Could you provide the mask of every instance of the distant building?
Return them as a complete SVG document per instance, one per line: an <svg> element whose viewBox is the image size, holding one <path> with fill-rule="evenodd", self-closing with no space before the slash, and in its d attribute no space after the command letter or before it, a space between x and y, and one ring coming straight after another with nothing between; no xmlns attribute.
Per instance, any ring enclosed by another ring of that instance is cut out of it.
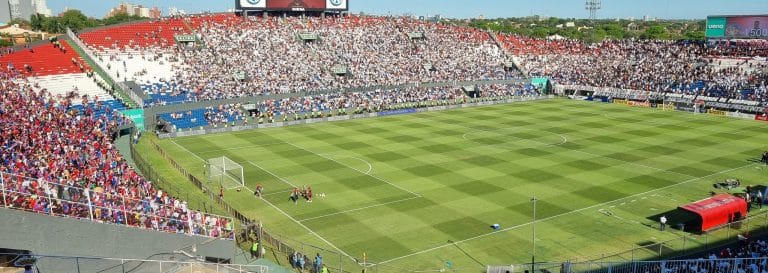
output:
<svg viewBox="0 0 768 273"><path fill-rule="evenodd" d="M47 7L47 5L46 0L34 0L33 3L34 8L36 13L49 17L53 14L51 9Z"/></svg>
<svg viewBox="0 0 768 273"><path fill-rule="evenodd" d="M36 13L32 0L10 0L8 1L10 8L11 19L16 19L18 18L26 20L30 20L31 16Z"/></svg>
<svg viewBox="0 0 768 273"><path fill-rule="evenodd" d="M565 27L571 28L576 26L575 22L566 22Z"/></svg>
<svg viewBox="0 0 768 273"><path fill-rule="evenodd" d="M129 3L122 2L118 6L111 9L105 17L108 18L122 13L127 14L130 16L136 16L155 19L162 17L162 13L158 7L153 7L151 10L149 7L145 7L141 5L136 5Z"/></svg>
<svg viewBox="0 0 768 273"><path fill-rule="evenodd" d="M0 0L0 23L3 24L7 23L11 21L11 11L10 7L9 2L8 0Z"/></svg>

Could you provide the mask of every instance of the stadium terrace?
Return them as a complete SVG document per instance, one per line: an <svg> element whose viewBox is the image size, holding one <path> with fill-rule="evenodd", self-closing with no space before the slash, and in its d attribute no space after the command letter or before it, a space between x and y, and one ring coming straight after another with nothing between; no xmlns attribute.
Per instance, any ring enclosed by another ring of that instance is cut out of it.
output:
<svg viewBox="0 0 768 273"><path fill-rule="evenodd" d="M346 0L313 1L237 0L238 12L180 15L76 31L49 40L0 49L0 176L2 211L42 217L53 226L73 220L106 234L142 231L180 242L166 253L222 263L259 263L256 259L271 259L270 265L257 267L263 273L287 261L295 271L320 273L363 270L421 272L440 270L503 272L615 272L766 272L768 245L761 234L768 215L762 212L766 158L754 160L765 150L768 97L768 43L760 37L719 37L705 41L608 40L592 43L567 39L541 39L401 16L356 15L349 13ZM712 230L695 230L695 219L689 221L676 209L685 201L718 193L734 194L748 202L750 213L731 217ZM596 224L612 228L606 241L624 237L637 246L626 260L626 243L588 242L601 232L582 235ZM15 257L55 272L51 257L66 253L28 253ZM728 175L743 178L746 187L710 188ZM205 245L219 243L240 252L209 256ZM528 261L540 239L549 262ZM523 240L540 220L548 235ZM90 256L88 241L69 255ZM659 219L669 216L671 230L658 230ZM113 267L125 268L128 260L103 262ZM495 243L505 240L517 243L512 251ZM461 218L434 220L448 211ZM593 258L601 253L618 259ZM453 258L467 268L454 268ZM541 238L574 232L557 239ZM29 247L42 244L31 237ZM581 242L584 251L570 249ZM573 232L561 220L574 224Z"/></svg>

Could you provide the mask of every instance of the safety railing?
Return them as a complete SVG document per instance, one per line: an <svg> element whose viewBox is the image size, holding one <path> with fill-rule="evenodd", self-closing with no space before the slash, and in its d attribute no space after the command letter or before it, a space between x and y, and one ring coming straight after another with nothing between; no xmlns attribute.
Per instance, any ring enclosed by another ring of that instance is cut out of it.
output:
<svg viewBox="0 0 768 273"><path fill-rule="evenodd" d="M61 184L9 173L0 173L0 194L2 207L55 216L80 219L87 219L95 222L122 225L137 228L183 234L204 236L209 237L233 239L235 230L232 218L188 209L186 203L177 199L173 199L159 192L154 196L144 196L140 198L129 197L136 193L120 192L124 189L108 189L97 186L89 188L79 187L73 183Z"/></svg>
<svg viewBox="0 0 768 273"><path fill-rule="evenodd" d="M189 258L183 261L175 260L149 260L94 257L78 257L29 254L4 254L0 253L0 257L7 258L9 266L24 268L26 266L31 267L32 272L66 272L89 273L127 273L131 272L154 273L165 273L170 272L187 273L269 273L269 267L262 265L253 265L210 263L195 260ZM177 255L170 258L178 259Z"/></svg>

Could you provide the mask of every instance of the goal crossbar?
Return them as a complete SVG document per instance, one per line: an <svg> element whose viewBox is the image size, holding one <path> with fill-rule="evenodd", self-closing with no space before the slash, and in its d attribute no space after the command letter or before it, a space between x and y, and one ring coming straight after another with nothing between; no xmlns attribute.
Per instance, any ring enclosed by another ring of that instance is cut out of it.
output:
<svg viewBox="0 0 768 273"><path fill-rule="evenodd" d="M217 182L224 187L231 189L245 186L244 177L244 173L242 165L239 164L223 155L222 157L212 158L207 161L208 177L211 182L215 183Z"/></svg>

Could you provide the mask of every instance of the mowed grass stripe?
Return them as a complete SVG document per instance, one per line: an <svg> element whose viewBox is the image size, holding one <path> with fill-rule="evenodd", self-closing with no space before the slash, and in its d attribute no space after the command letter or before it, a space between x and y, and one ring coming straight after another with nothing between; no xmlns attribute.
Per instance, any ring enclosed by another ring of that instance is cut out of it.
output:
<svg viewBox="0 0 768 273"><path fill-rule="evenodd" d="M276 205L296 216L307 216L305 224L349 253L367 251L371 260L389 260L425 250L450 240L456 242L490 233L489 225L496 222L508 227L530 223L530 195L538 195L542 201L540 215L564 221L581 218L604 217L585 209L576 214L570 212L672 185L718 171L741 167L759 144L766 141L765 135L744 133L754 127L754 123L726 120L689 121L682 114L642 110L613 105L558 101L545 101L533 103L504 105L312 125L203 137L215 144L199 142L197 138L182 138L178 142L206 155L219 148L245 160L252 160L275 174L313 183L313 190L327 192L330 197L308 204L294 205L287 201L287 195L274 194ZM375 191L357 195L371 202L366 204L351 202L357 209L331 197L334 191L357 191L355 187L342 187L359 179L348 174L369 170L372 174L423 196L407 200L388 200ZM579 243L599 240L600 232L576 226L573 230L552 227L558 221L542 224L542 228L555 232L545 245L554 246L557 241ZM604 245L612 250L651 236L662 238L666 236L625 223L615 223L616 219L602 219L617 234L627 231L619 242ZM479 239L466 241L461 245L488 260L516 260L521 251L491 251L503 243ZM648 218L650 206L670 206L669 201L652 201L641 202L641 208L621 213L628 219ZM494 132L479 136L492 145L467 141L461 136L472 131L466 127ZM566 257L576 252L560 246L553 250L542 250L544 257ZM280 145L269 145L282 140L310 150L313 155ZM524 237L513 232L504 245L525 243ZM559 146L541 144L559 139L559 135L567 136L568 142ZM341 161L352 168L333 167L332 161L317 154ZM675 194L699 199L694 190ZM256 150L239 150L238 147L267 145ZM410 259L402 258L404 264L422 264ZM721 140L729 136L735 136L732 144ZM453 251L440 248L442 254L453 255ZM732 129L739 129L738 133L728 133ZM608 117L624 117L619 121ZM594 251L595 247L580 247ZM459 261L466 258L450 257Z"/></svg>

